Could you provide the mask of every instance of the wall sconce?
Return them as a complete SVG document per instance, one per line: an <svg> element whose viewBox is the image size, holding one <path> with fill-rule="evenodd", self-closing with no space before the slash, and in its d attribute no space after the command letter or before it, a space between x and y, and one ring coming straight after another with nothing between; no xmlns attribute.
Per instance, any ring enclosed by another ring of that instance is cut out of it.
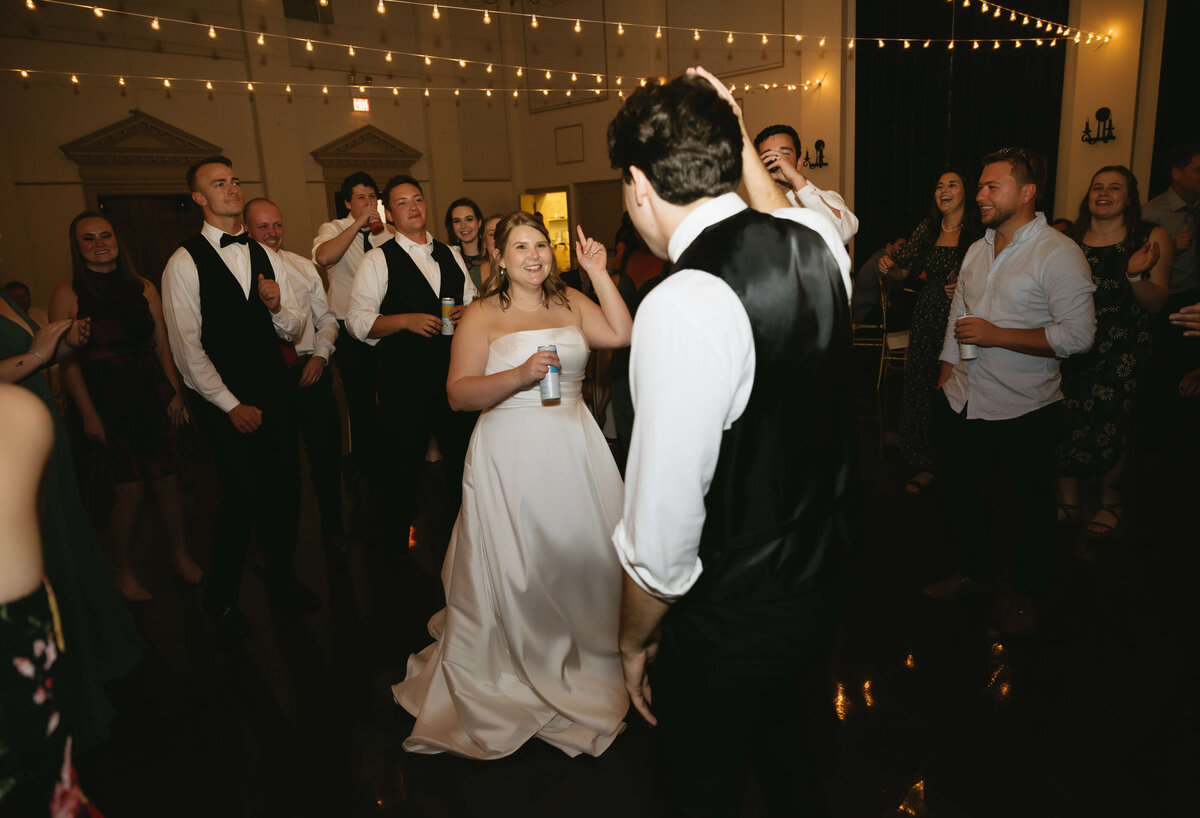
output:
<svg viewBox="0 0 1200 818"><path fill-rule="evenodd" d="M803 166L811 168L822 168L828 165L824 155L825 144L824 140L817 140L814 144L814 149L816 152L816 160L810 159L809 153L806 149L803 161Z"/></svg>
<svg viewBox="0 0 1200 818"><path fill-rule="evenodd" d="M1115 139L1110 109L1102 107L1094 113L1097 120L1096 135L1092 135L1089 120L1085 119L1085 126L1080 140L1091 145L1098 142L1106 143Z"/></svg>

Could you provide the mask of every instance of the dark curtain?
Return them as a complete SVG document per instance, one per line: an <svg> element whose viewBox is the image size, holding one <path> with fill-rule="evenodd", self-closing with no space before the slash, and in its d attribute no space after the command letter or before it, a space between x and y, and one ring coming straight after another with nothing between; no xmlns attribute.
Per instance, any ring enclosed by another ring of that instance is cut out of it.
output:
<svg viewBox="0 0 1200 818"><path fill-rule="evenodd" d="M1141 192L1144 201L1164 191L1170 183L1169 172L1165 166L1166 156L1173 148L1186 142L1200 140L1200 103L1195 62L1195 36L1200 23L1200 3L1195 0L1171 0L1168 4L1163 46L1151 177L1148 184L1142 179Z"/></svg>
<svg viewBox="0 0 1200 818"><path fill-rule="evenodd" d="M1004 147L1028 147L1045 154L1048 165L1048 185L1037 208L1052 214L1064 67L1066 49L1078 46L1061 42L1057 46L1024 44L1018 50L1004 38L1033 37L1040 32L1031 20L1028 26L980 12L977 0L967 9L957 0L857 0L856 64L855 211L860 220L855 253L860 262L896 235L908 235L930 209L936 179L948 165L966 174L968 197L973 197L983 155ZM1021 11L1066 22L1069 0L1025 0ZM950 52L944 39L979 38L980 49L961 42ZM880 49L874 38L910 38L910 48L892 41ZM925 39L944 40L923 48ZM998 37L1002 47L992 48Z"/></svg>

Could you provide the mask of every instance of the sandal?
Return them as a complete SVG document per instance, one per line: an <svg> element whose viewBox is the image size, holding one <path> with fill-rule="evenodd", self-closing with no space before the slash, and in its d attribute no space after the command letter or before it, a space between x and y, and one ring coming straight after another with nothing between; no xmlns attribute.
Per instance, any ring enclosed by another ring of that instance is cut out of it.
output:
<svg viewBox="0 0 1200 818"><path fill-rule="evenodd" d="M1092 519L1087 525L1086 532L1089 539L1097 540L1115 538L1118 534L1118 530L1123 512L1123 505L1121 501L1111 503L1102 503ZM1112 525L1096 519L1102 512L1107 512L1114 521Z"/></svg>
<svg viewBox="0 0 1200 818"><path fill-rule="evenodd" d="M1073 503L1058 502L1057 507L1057 520L1059 524L1068 524L1077 523L1082 520L1081 504Z"/></svg>
<svg viewBox="0 0 1200 818"><path fill-rule="evenodd" d="M934 475L927 471L922 471L916 475L905 484L905 489L906 493L912 496L916 496L922 494L934 480Z"/></svg>

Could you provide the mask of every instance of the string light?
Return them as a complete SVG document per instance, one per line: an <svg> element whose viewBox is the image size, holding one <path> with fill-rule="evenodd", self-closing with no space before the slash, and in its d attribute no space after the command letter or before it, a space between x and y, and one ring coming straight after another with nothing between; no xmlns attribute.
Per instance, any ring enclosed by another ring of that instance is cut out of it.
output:
<svg viewBox="0 0 1200 818"><path fill-rule="evenodd" d="M348 47L348 55L351 57L357 56L354 48L352 45Z"/></svg>
<svg viewBox="0 0 1200 818"><path fill-rule="evenodd" d="M208 31L208 37L215 39L217 35L214 27L210 24Z"/></svg>
<svg viewBox="0 0 1200 818"><path fill-rule="evenodd" d="M431 59L427 54L424 58L424 62L427 66L431 65Z"/></svg>
<svg viewBox="0 0 1200 818"><path fill-rule="evenodd" d="M907 49L910 48L910 43L908 40L904 40L903 43L903 48Z"/></svg>
<svg viewBox="0 0 1200 818"><path fill-rule="evenodd" d="M662 35L662 31L661 26L660 26L656 28L656 30L655 35L656 39L661 39Z"/></svg>
<svg viewBox="0 0 1200 818"><path fill-rule="evenodd" d="M247 91L253 93L254 89L253 83L248 82L247 85Z"/></svg>
<svg viewBox="0 0 1200 818"><path fill-rule="evenodd" d="M291 94L292 92L292 88L290 84L290 83L285 86L285 93Z"/></svg>
<svg viewBox="0 0 1200 818"><path fill-rule="evenodd" d="M575 23L574 30L577 34L581 32L581 23L578 18Z"/></svg>
<svg viewBox="0 0 1200 818"><path fill-rule="evenodd" d="M264 34L260 33L257 39L257 44L261 46L265 45L265 39Z"/></svg>
<svg viewBox="0 0 1200 818"><path fill-rule="evenodd" d="M824 47L826 43L826 37L822 36L819 41L819 45L820 47Z"/></svg>
<svg viewBox="0 0 1200 818"><path fill-rule="evenodd" d="M211 81L206 81L206 90L211 91L213 90L213 86Z"/></svg>
<svg viewBox="0 0 1200 818"><path fill-rule="evenodd" d="M104 10L98 6L93 8L94 15L98 18L102 18L104 15Z"/></svg>
<svg viewBox="0 0 1200 818"><path fill-rule="evenodd" d="M973 45L973 49L976 50L979 48L979 42L974 40Z"/></svg>
<svg viewBox="0 0 1200 818"><path fill-rule="evenodd" d="M647 82L645 78L640 78L640 85L641 87L645 87Z"/></svg>
<svg viewBox="0 0 1200 818"><path fill-rule="evenodd" d="M619 22L618 25L618 35L623 35L624 33L623 23Z"/></svg>
<svg viewBox="0 0 1200 818"><path fill-rule="evenodd" d="M602 75L596 73L595 78L598 85L602 82Z"/></svg>
<svg viewBox="0 0 1200 818"><path fill-rule="evenodd" d="M118 84L121 86L125 86L125 80L123 76L118 78Z"/></svg>
<svg viewBox="0 0 1200 818"><path fill-rule="evenodd" d="M571 81L573 82L577 81L577 74L574 72L572 72L571 77Z"/></svg>
<svg viewBox="0 0 1200 818"><path fill-rule="evenodd" d="M927 48L929 47L931 42L930 40L926 40L923 45L923 48Z"/></svg>
<svg viewBox="0 0 1200 818"><path fill-rule="evenodd" d="M72 74L71 78L71 82L74 84L78 84L79 82L77 75L73 74Z"/></svg>
<svg viewBox="0 0 1200 818"><path fill-rule="evenodd" d="M165 88L170 88L171 86L170 80L168 78L164 78L163 83Z"/></svg>
<svg viewBox="0 0 1200 818"><path fill-rule="evenodd" d="M764 32L762 35L762 44L764 45L768 44L768 38L767 36Z"/></svg>
<svg viewBox="0 0 1200 818"><path fill-rule="evenodd" d="M430 95L429 89L427 87L424 91L424 95L425 97L429 97Z"/></svg>
<svg viewBox="0 0 1200 818"><path fill-rule="evenodd" d="M883 40L879 38L878 42L878 46L879 48L883 48L885 44Z"/></svg>
<svg viewBox="0 0 1200 818"><path fill-rule="evenodd" d="M855 41L852 37L849 41L848 45L848 49L853 50L855 47Z"/></svg>
<svg viewBox="0 0 1200 818"><path fill-rule="evenodd" d="M732 31L729 31L727 37L726 42L731 45L734 41L734 37Z"/></svg>
<svg viewBox="0 0 1200 818"><path fill-rule="evenodd" d="M518 66L516 73L517 77L522 77L523 75L523 67Z"/></svg>
<svg viewBox="0 0 1200 818"><path fill-rule="evenodd" d="M306 51L311 52L314 50L313 44L310 40L306 40L306 44L305 47Z"/></svg>
<svg viewBox="0 0 1200 818"><path fill-rule="evenodd" d="M517 89L514 89L513 92L513 97L516 98L518 97L519 93Z"/></svg>
<svg viewBox="0 0 1200 818"><path fill-rule="evenodd" d="M328 88L327 86L323 86L322 90L322 94L327 95L328 95Z"/></svg>
<svg viewBox="0 0 1200 818"><path fill-rule="evenodd" d="M490 89L486 89L486 96L491 98L492 94L492 89L488 88Z"/></svg>
<svg viewBox="0 0 1200 818"><path fill-rule="evenodd" d="M551 73L548 69L545 74L547 80L551 79Z"/></svg>
<svg viewBox="0 0 1200 818"><path fill-rule="evenodd" d="M398 88L396 87L392 87L392 91L394 96L398 96Z"/></svg>
<svg viewBox="0 0 1200 818"><path fill-rule="evenodd" d="M440 14L437 3L433 4L432 16L434 20L440 19Z"/></svg>
<svg viewBox="0 0 1200 818"><path fill-rule="evenodd" d="M454 90L454 94L455 96L459 96L460 94L460 92L458 88L455 88Z"/></svg>
<svg viewBox="0 0 1200 818"><path fill-rule="evenodd" d="M488 73L492 73L493 71L493 65L489 63L486 67L486 72Z"/></svg>
<svg viewBox="0 0 1200 818"><path fill-rule="evenodd" d="M995 41L994 44L994 50L998 50L1000 48L1000 44L999 41Z"/></svg>
<svg viewBox="0 0 1200 818"><path fill-rule="evenodd" d="M694 35L693 37L695 41L699 41L700 39L700 33L698 29L694 29Z"/></svg>
<svg viewBox="0 0 1200 818"><path fill-rule="evenodd" d="M29 74L27 70L23 69L20 72L22 78L28 78Z"/></svg>
<svg viewBox="0 0 1200 818"><path fill-rule="evenodd" d="M618 76L616 79L616 83L619 87L622 83L622 77Z"/></svg>
<svg viewBox="0 0 1200 818"><path fill-rule="evenodd" d="M484 10L483 20L484 24L490 25L491 19L488 10Z"/></svg>
<svg viewBox="0 0 1200 818"><path fill-rule="evenodd" d="M377 11L380 15L385 13L385 5L383 0L379 0L377 7Z"/></svg>
<svg viewBox="0 0 1200 818"><path fill-rule="evenodd" d="M796 34L795 33L794 38L796 42L801 42L803 38L801 34Z"/></svg>
<svg viewBox="0 0 1200 818"><path fill-rule="evenodd" d="M538 28L538 23L536 15L531 15L531 28Z"/></svg>
<svg viewBox="0 0 1200 818"><path fill-rule="evenodd" d="M388 51L385 56L385 61L390 62L392 62L393 59L391 51Z"/></svg>
<svg viewBox="0 0 1200 818"><path fill-rule="evenodd" d="M459 62L460 67L465 68L467 63L464 59L461 59L457 62Z"/></svg>
<svg viewBox="0 0 1200 818"><path fill-rule="evenodd" d="M26 0L26 5L27 9L32 10L36 10L36 5L34 0Z"/></svg>
<svg viewBox="0 0 1200 818"><path fill-rule="evenodd" d="M1022 47L1022 43L1019 39L1015 41L1015 48L1020 48Z"/></svg>

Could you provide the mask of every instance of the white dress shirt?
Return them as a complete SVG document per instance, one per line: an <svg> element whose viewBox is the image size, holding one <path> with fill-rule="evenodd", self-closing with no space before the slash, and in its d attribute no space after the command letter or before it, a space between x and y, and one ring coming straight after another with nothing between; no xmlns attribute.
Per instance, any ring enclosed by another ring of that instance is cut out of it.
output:
<svg viewBox="0 0 1200 818"><path fill-rule="evenodd" d="M309 354L323 358L327 363L331 361L339 331L337 320L328 305L324 285L316 268L310 260L283 249L279 254L287 270L299 311L305 318L304 328L295 345L296 353L301 356Z"/></svg>
<svg viewBox="0 0 1200 818"><path fill-rule="evenodd" d="M336 262L325 267L329 282L328 303L337 319L344 321L348 313L350 298L356 273L366 252L363 246L362 231L351 242L343 256ZM355 220L348 216L322 225L313 241L312 261L316 264L316 249L327 241L336 237L346 230ZM381 246L396 235L392 225L385 225L386 229L377 235L367 232L368 239L373 249Z"/></svg>
<svg viewBox="0 0 1200 818"><path fill-rule="evenodd" d="M201 344L202 314L199 283L196 265L190 253L181 246L170 257L164 269L162 280L162 297L164 317L174 360L186 384L226 414L242 402L227 387ZM287 272L277 254L264 247L280 288L281 310L270 317L276 334L283 341L292 343L303 328L303 318L296 304ZM200 233L213 247L237 280L247 299L253 286L249 246L232 243L222 249L219 242L224 231L206 222Z"/></svg>
<svg viewBox="0 0 1200 818"><path fill-rule="evenodd" d="M811 181L797 192L789 189L785 194L792 206L809 208L824 215L834 226L843 244L849 243L856 234L859 227L859 221L846 205L843 198L836 191L827 191L817 188ZM841 217L836 217L830 207L830 203L841 213Z"/></svg>
<svg viewBox="0 0 1200 818"><path fill-rule="evenodd" d="M1017 230L1011 243L996 257L994 250L995 231L990 229L968 249L962 264L950 312L940 359L955 366L943 390L955 413L966 405L969 419L1003 420L1018 417L1062 399L1059 359L1089 351L1095 338L1094 285L1087 260L1075 242L1047 225L1044 214L1038 212L1034 220ZM955 322L967 311L1001 328L1043 329L1056 357L1044 357L997 347L979 347L977 359L961 362L954 332Z"/></svg>
<svg viewBox="0 0 1200 818"><path fill-rule="evenodd" d="M352 336L370 345L377 345L380 339L368 337L376 319L380 316L379 308L387 292L388 280L387 260L382 249L375 249L365 255L354 280L348 311L345 321L346 327ZM409 255L428 282L435 295L440 293L441 269L432 256L434 246L432 234L426 232L426 244L418 244L400 234L396 234L395 241ZM451 252L464 278L464 303L468 303L478 296L460 253Z"/></svg>
<svg viewBox="0 0 1200 818"><path fill-rule="evenodd" d="M704 500L714 474L723 434L744 412L754 384L755 350L749 318L737 294L722 280L706 272L688 268L671 274L640 304L633 331L629 379L636 417L626 473L624 514L612 538L624 570L649 594L669 601L686 594L702 573L698 544L706 515ZM747 206L731 192L700 205L685 218L670 239L667 255L676 260L704 229L739 212ZM828 218L800 208L776 210L773 216L790 219L817 230L837 260L848 292L850 260Z"/></svg>

